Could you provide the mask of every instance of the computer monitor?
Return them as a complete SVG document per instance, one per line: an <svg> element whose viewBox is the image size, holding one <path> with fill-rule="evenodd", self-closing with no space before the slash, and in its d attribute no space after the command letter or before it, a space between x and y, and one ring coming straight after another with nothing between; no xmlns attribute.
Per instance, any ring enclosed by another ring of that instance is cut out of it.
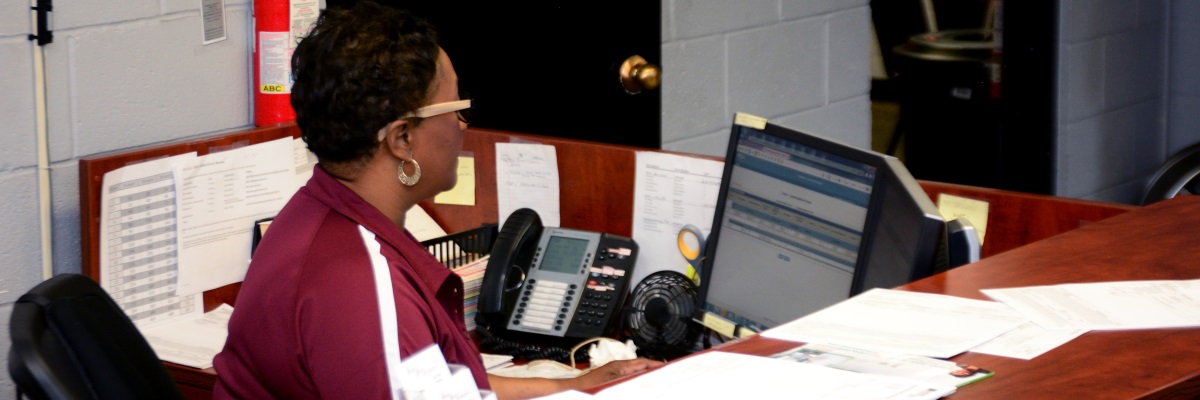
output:
<svg viewBox="0 0 1200 400"><path fill-rule="evenodd" d="M803 316L871 288L899 286L945 269L945 222L928 196L898 159L765 122L762 118L738 114L732 127L722 181L701 275L700 301L706 311L758 332Z"/></svg>

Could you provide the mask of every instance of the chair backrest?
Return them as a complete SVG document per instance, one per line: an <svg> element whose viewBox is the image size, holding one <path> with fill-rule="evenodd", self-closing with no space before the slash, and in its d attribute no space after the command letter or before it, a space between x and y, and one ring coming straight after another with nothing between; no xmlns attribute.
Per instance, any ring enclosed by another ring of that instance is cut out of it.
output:
<svg viewBox="0 0 1200 400"><path fill-rule="evenodd" d="M1148 182L1143 194L1140 204L1145 205L1172 198L1180 194L1190 194L1195 195L1200 194L1200 142L1186 148L1173 155L1162 164Z"/></svg>
<svg viewBox="0 0 1200 400"><path fill-rule="evenodd" d="M20 392L35 399L182 399L182 395L160 360L128 316L94 280L80 274L61 274L39 284L18 299L13 307L10 324L11 347L8 362L9 371Z"/></svg>

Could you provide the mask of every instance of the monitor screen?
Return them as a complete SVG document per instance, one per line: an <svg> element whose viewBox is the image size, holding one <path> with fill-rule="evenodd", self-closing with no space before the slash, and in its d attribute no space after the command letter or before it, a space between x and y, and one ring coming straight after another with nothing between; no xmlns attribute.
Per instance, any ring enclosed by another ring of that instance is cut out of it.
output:
<svg viewBox="0 0 1200 400"><path fill-rule="evenodd" d="M759 331L793 320L873 287L895 287L944 269L944 258L936 256L944 247L944 223L930 199L897 159L767 123L761 129L733 124L723 178L702 272L701 297L706 310L740 325Z"/></svg>

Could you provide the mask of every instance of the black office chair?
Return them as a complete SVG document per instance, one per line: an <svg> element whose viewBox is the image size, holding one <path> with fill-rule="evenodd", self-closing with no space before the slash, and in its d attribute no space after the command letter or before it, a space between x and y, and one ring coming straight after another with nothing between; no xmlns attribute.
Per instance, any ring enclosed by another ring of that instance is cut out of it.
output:
<svg viewBox="0 0 1200 400"><path fill-rule="evenodd" d="M61 274L39 284L18 299L13 307L10 324L11 347L8 360L9 371L17 387L18 397L22 394L33 399L183 399L182 394L156 354L129 318L100 286L90 278L77 274Z"/></svg>
<svg viewBox="0 0 1200 400"><path fill-rule="evenodd" d="M1163 163L1149 182L1141 200L1141 205L1146 205L1171 198L1179 194L1200 194L1200 142L1182 150L1174 155Z"/></svg>

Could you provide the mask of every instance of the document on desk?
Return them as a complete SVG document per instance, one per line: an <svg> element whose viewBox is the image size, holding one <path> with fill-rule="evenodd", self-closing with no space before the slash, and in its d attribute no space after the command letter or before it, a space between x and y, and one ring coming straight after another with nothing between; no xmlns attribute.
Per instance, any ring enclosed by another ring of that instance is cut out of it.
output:
<svg viewBox="0 0 1200 400"><path fill-rule="evenodd" d="M639 245L640 252L631 282L637 283L650 274L663 270L671 270L687 275L688 262L680 252L677 239L681 228L687 224L697 227L706 235L710 232L723 172L723 162L679 155L653 152L637 152L632 237Z"/></svg>
<svg viewBox="0 0 1200 400"><path fill-rule="evenodd" d="M1084 329L1048 330L1031 321L988 342L971 349L970 352L989 354L1019 359L1030 360L1064 344L1088 332L1088 330Z"/></svg>
<svg viewBox="0 0 1200 400"><path fill-rule="evenodd" d="M929 357L906 354L889 354L842 346L818 344L807 344L770 356L774 358L788 361L812 364L861 373L905 378L924 382L928 384L961 387L992 376L993 372L974 366L960 365L955 362Z"/></svg>
<svg viewBox="0 0 1200 400"><path fill-rule="evenodd" d="M1046 329L1078 329L1105 330L1192 327L1200 326L1200 280L1153 280L1071 284L982 290L985 295L1012 307Z"/></svg>
<svg viewBox="0 0 1200 400"><path fill-rule="evenodd" d="M503 221L516 210L522 208L530 208L537 212L544 226L561 226L560 212L559 175L555 146L549 145L522 143L496 143L496 175L498 210L499 218Z"/></svg>
<svg viewBox="0 0 1200 400"><path fill-rule="evenodd" d="M935 294L876 288L798 319L764 331L762 336L800 342L840 345L878 351L948 358L968 350L1014 329L1029 320L1003 303Z"/></svg>
<svg viewBox="0 0 1200 400"><path fill-rule="evenodd" d="M234 308L225 303L214 310L192 318L175 321L149 328L140 330L159 358L165 361L201 369L212 367L214 358L223 349L228 333L228 324Z"/></svg>
<svg viewBox="0 0 1200 400"><path fill-rule="evenodd" d="M242 281L249 263L253 224L258 219L274 216L297 190L293 139L289 137L202 156L182 169L178 212L180 252L178 293L193 294Z"/></svg>
<svg viewBox="0 0 1200 400"><path fill-rule="evenodd" d="M841 370L818 365L792 362L772 358L716 351L711 351L675 361L665 366L599 392L594 398L607 399L672 399L685 398L708 399L747 399L770 398L808 399L936 399L955 393L955 386L930 384L903 378L873 375Z"/></svg>
<svg viewBox="0 0 1200 400"><path fill-rule="evenodd" d="M200 294L180 295L176 294L178 254L177 199L178 172L183 166L196 158L195 152L127 166L105 173L102 183L99 242L100 285L140 328L170 321L198 316L203 312L203 300Z"/></svg>

